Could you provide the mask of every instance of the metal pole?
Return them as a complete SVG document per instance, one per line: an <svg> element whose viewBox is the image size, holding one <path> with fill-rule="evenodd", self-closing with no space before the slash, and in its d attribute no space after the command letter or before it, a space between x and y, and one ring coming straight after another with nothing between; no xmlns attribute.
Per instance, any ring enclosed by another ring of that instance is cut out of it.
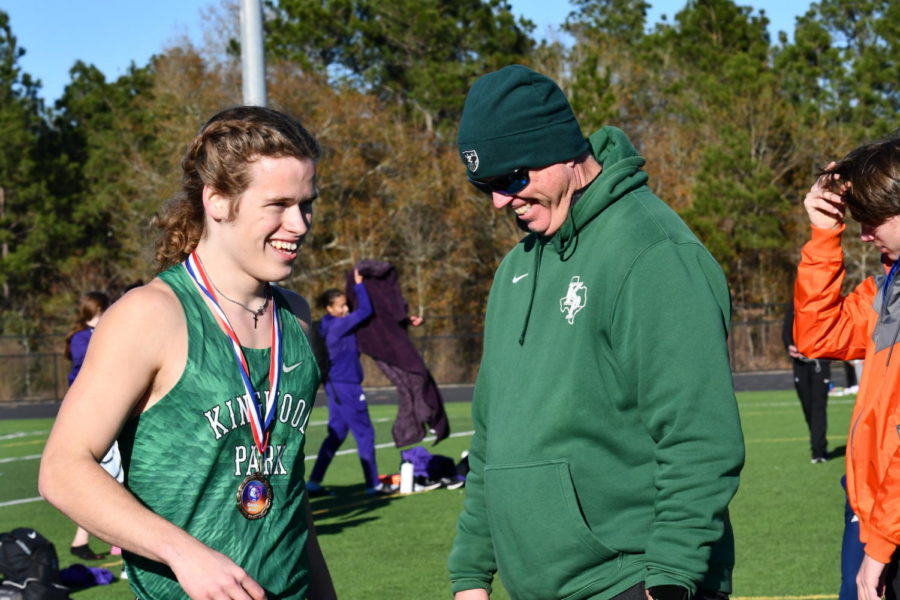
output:
<svg viewBox="0 0 900 600"><path fill-rule="evenodd" d="M265 77L265 65L262 6L260 0L241 0L240 8L241 36L242 78L243 102L248 105L266 106L267 100Z"/></svg>

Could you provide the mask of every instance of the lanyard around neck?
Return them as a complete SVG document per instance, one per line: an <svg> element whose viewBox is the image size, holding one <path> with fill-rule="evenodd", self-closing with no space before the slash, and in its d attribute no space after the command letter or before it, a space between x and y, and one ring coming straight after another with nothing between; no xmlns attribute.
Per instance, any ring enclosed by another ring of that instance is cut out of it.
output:
<svg viewBox="0 0 900 600"><path fill-rule="evenodd" d="M212 311L224 333L230 340L239 373L243 382L249 403L248 409L254 441L261 455L265 454L269 441L269 429L275 414L277 395L282 365L281 354L282 333L278 321L277 303L273 304L270 360L269 367L269 379L270 387L265 399L265 410L262 406L250 378L249 367L238 338L219 303L209 279L198 256L194 250L185 261L184 265L189 275L203 293L210 301Z"/></svg>

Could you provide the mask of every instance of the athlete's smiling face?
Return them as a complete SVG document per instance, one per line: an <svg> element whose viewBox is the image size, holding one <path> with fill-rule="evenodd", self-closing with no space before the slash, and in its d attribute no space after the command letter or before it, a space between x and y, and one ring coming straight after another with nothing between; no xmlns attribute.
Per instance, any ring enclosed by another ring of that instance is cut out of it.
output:
<svg viewBox="0 0 900 600"><path fill-rule="evenodd" d="M288 157L259 157L248 165L249 185L237 201L231 217L219 221L231 237L228 247L233 260L260 281L279 281L289 277L300 246L310 229L312 221L313 201L316 197L316 170L313 160Z"/></svg>

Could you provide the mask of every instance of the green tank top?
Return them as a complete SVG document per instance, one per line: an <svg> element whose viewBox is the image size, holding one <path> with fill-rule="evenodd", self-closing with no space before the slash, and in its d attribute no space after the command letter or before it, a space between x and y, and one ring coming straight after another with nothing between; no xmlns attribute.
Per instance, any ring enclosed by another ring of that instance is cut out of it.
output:
<svg viewBox="0 0 900 600"><path fill-rule="evenodd" d="M184 372L171 391L148 410L126 423L119 438L128 489L147 507L231 559L264 588L268 599L305 599L309 578L306 545L308 531L304 509L305 480L304 455L305 431L319 381L319 372L306 336L277 290L272 293L283 333L281 381L268 449L261 461L256 451L248 417L246 396L228 337L223 333L182 265L177 265L158 275L180 299L187 320L188 356ZM126 551L124 557L132 590L142 600L169 600L187 598L168 566ZM237 508L237 490L246 477L257 471L265 475L272 488L272 505L264 517L248 521ZM244 349L255 391L263 393L269 389L268 376L270 349Z"/></svg>

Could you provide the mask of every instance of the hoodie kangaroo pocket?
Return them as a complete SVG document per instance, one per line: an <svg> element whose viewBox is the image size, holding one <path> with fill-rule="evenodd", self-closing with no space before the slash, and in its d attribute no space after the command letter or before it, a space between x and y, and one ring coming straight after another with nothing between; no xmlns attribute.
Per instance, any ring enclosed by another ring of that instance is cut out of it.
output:
<svg viewBox="0 0 900 600"><path fill-rule="evenodd" d="M592 570L618 556L617 552L603 544L589 528L582 515L567 462L561 459L547 462L484 467L484 488L491 533L501 579L513 598L543 600L550 598L565 598L592 581Z"/></svg>

